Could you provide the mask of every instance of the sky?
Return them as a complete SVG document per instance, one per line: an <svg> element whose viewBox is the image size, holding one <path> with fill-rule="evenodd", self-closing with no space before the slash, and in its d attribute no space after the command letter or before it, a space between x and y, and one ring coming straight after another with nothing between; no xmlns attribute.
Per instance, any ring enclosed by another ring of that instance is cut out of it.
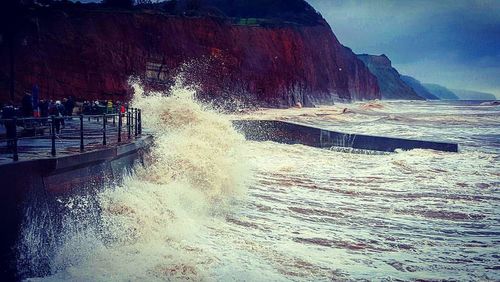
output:
<svg viewBox="0 0 500 282"><path fill-rule="evenodd" d="M494 94L500 99L500 0L306 0L318 10L329 23L340 42L349 47L356 53L385 54L390 58L394 66L400 73L413 76L423 82L440 84L453 89L466 89L486 92Z"/></svg>

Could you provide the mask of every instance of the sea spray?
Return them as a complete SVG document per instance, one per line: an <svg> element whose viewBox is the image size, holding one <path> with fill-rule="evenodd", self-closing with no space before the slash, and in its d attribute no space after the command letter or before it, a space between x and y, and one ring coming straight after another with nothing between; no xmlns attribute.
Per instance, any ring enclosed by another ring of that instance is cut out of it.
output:
<svg viewBox="0 0 500 282"><path fill-rule="evenodd" d="M244 148L244 138L233 129L231 122L222 115L208 108L194 99L195 90L183 86L179 81L166 93L145 93L140 84L134 82L135 96L131 106L143 109L143 126L154 135L155 144L151 150L151 162L145 167L137 167L133 175L127 176L121 185L108 187L97 195L100 212L98 225L82 224L82 216L73 221L67 220L59 238L64 238L51 261L51 275L44 278L48 280L107 281L139 280L206 279L205 272L217 258L196 246L197 234L203 232L205 222L214 217L230 212L231 200L244 194L250 172L241 152Z"/></svg>
<svg viewBox="0 0 500 282"><path fill-rule="evenodd" d="M109 187L99 198L99 207L103 209L99 225L70 232L53 263L53 275L47 280L183 280L252 281L397 280L463 280L498 281L500 276L498 265L499 211L499 109L478 106L467 108L467 119L460 102L417 102L385 101L381 110L361 110L357 104L310 109L268 110L248 114L247 118L287 118L292 121L368 134L379 134L414 138L423 134L442 140L458 140L463 148L459 154L422 150L403 151L385 155L348 154L300 145L288 145L269 142L245 142L245 150L239 150L241 142L236 142L233 161L243 160L245 172L247 159L253 171L252 182L245 197L228 204L231 198L245 189L214 190L226 192L209 193L210 189L196 186L193 179L162 168L160 157L175 164L173 156L158 154L161 143L167 151L174 147L161 139L185 130L184 124L171 120L170 130L157 114L148 121L157 142L152 155L154 166L149 170L140 170L125 180L123 185ZM405 115L413 118L381 124L378 119L392 114ZM163 104L147 98L142 101L134 101L134 106L150 100L150 106L141 106L145 112ZM352 114L341 114L345 107L355 108ZM442 121L456 119L456 126L448 126ZM421 118L425 123L414 123Z"/></svg>
<svg viewBox="0 0 500 282"><path fill-rule="evenodd" d="M227 196L242 193L246 183L248 171L246 163L242 156L244 137L235 131L230 120L194 99L195 91L183 85L182 79L178 78L175 85L170 90L171 95L166 97L161 93L155 92L145 95L139 84L132 83L136 94L132 103L133 106L145 109L144 127L152 129L156 139L156 145L152 155L157 159L156 165L147 169L156 171L152 176L162 176L157 181L183 180L203 191L210 198L225 200Z"/></svg>

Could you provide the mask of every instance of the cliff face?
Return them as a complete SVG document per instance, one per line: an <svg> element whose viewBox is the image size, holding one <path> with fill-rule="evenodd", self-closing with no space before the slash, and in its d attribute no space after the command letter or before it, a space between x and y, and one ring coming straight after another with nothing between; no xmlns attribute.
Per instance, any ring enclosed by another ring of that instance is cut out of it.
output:
<svg viewBox="0 0 500 282"><path fill-rule="evenodd" d="M476 91L457 89L451 89L451 90L459 99L464 100L497 100L497 98L494 94Z"/></svg>
<svg viewBox="0 0 500 282"><path fill-rule="evenodd" d="M306 106L316 103L330 103L339 99L375 99L380 97L377 80L351 51L340 44L326 23L313 25L268 25L257 22L238 22L206 17L190 18L166 15L155 12L111 12L101 11L53 12L31 18L37 27L24 35L20 48L15 49L15 66L17 98L34 84L39 84L41 98L59 98L71 95L85 99L107 99L124 100L130 98L131 90L126 82L130 76L141 77L149 88L164 88L172 84L174 76L182 72L187 81L197 83L202 97L213 100L237 100L262 106L287 107L299 102ZM1 46L0 61L0 80L9 78L9 57L6 46ZM0 89L0 100L8 99L8 89L4 87Z"/></svg>
<svg viewBox="0 0 500 282"><path fill-rule="evenodd" d="M447 88L443 86L436 84L432 84L424 83L423 86L430 92L435 96L442 100L459 100L459 98L457 95Z"/></svg>
<svg viewBox="0 0 500 282"><path fill-rule="evenodd" d="M392 67L392 64L388 57L384 55L377 56L373 55L362 54L357 57L362 60L369 69L377 78L381 93L382 99L423 100L424 98L420 97L416 92L401 79L400 75L396 69Z"/></svg>
<svg viewBox="0 0 500 282"><path fill-rule="evenodd" d="M429 100L439 100L439 98L434 95L427 90L421 83L420 81L410 76L401 75L401 79L416 92L419 96Z"/></svg>

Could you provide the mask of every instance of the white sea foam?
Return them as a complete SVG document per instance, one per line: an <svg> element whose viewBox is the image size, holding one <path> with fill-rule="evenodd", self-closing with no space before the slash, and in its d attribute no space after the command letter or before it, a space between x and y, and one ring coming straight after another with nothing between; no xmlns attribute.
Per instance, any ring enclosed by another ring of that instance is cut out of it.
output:
<svg viewBox="0 0 500 282"><path fill-rule="evenodd" d="M52 274L44 279L51 280L94 281L167 280L173 279L198 280L206 278L206 268L218 258L195 245L204 228L203 223L215 218L223 216L230 207L233 200L244 195L249 179L248 165L242 154L244 138L234 130L228 119L194 100L194 91L184 86L179 82L167 93L145 93L139 84L132 84L136 92L132 105L143 109L143 124L155 137L155 144L152 149L149 164L146 168L138 167L135 173L126 179L122 185L108 188L98 195L98 203L100 210L99 225L81 227L78 221L67 221L60 236L65 238L52 260L51 268Z"/></svg>
<svg viewBox="0 0 500 282"><path fill-rule="evenodd" d="M298 145L286 145L269 142L247 142L235 133L227 119L191 99L194 92L178 83L169 98L153 93L146 97L136 96L134 104L156 115L145 115L145 128L152 128L157 141L152 153L152 166L128 178L122 186L108 188L99 196L103 225L97 231L91 228L68 232L69 236L52 264L54 273L46 280L217 280L272 281L351 280L500 280L498 247L500 232L499 116L497 110L437 102L377 102L375 107L359 103L309 109L265 110L248 114L242 118L266 118L283 119L346 131L382 135L422 137L460 142L461 153L446 153L429 150L400 151L393 154L373 155L353 154ZM139 85L134 85L138 94L142 93ZM349 108L348 114L342 113L344 108Z"/></svg>

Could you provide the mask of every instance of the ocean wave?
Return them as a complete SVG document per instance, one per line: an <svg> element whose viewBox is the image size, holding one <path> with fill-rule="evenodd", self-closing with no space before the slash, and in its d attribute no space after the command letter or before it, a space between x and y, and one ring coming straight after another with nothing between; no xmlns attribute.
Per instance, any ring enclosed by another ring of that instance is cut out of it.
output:
<svg viewBox="0 0 500 282"><path fill-rule="evenodd" d="M380 110L385 108L386 106L381 101L377 100L376 100L374 101L373 101L361 104L359 107L360 109L367 110Z"/></svg>
<svg viewBox="0 0 500 282"><path fill-rule="evenodd" d="M230 209L231 201L245 194L250 171L242 154L244 138L232 126L230 120L205 106L194 99L194 91L178 82L168 93L146 93L139 84L134 83L135 94L132 106L144 109L144 127L152 130L155 142L147 168L137 167L135 173L126 179L122 185L107 188L96 196L100 212L97 225L83 225L87 215L84 210L75 218L68 218L60 236L64 240L57 249L50 263L50 275L40 280L117 281L143 280L152 281L177 280L207 280L206 269L217 259L195 244L197 233L202 231L210 217L225 213Z"/></svg>

